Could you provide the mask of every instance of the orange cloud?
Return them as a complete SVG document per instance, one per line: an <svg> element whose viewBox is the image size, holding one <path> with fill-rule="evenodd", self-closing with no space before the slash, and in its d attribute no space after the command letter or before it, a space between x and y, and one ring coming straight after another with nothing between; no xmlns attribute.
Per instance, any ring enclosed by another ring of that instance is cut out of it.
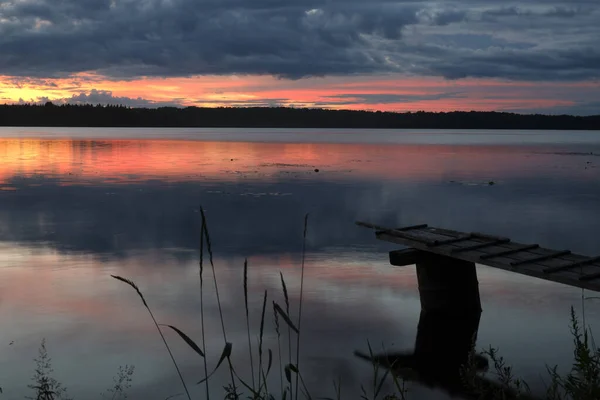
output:
<svg viewBox="0 0 600 400"><path fill-rule="evenodd" d="M155 102L176 103L185 106L260 105L276 104L315 107L398 111L503 110L547 108L574 105L581 96L600 89L600 82L576 83L544 83L504 81L491 79L469 79L451 81L440 78L430 78L398 76L366 76L311 78L293 81L266 76L200 76L185 78L144 78L118 81L105 79L101 76L88 73L82 73L66 79L44 80L26 78L22 79L0 76L0 97L4 102L33 101L43 98L54 100L67 98L94 90L109 91L116 97L141 98ZM402 96L399 101L365 102L358 97L354 100L336 97L351 95L391 95ZM419 96L434 96L423 101ZM460 93L459 96L447 96L448 93Z"/></svg>

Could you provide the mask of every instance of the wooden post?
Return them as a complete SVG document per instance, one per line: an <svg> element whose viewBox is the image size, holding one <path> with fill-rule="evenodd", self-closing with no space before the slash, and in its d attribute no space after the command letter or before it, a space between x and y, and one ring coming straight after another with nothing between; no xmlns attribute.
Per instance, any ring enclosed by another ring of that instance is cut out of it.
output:
<svg viewBox="0 0 600 400"><path fill-rule="evenodd" d="M481 313L463 314L457 317L447 314L421 312L414 351L414 368L421 374L422 384L427 386L443 388L453 396L463 396L467 392L461 377L461 369L467 363L470 352L475 344ZM478 371L484 370L488 365L487 359L477 354L473 360Z"/></svg>
<svg viewBox="0 0 600 400"><path fill-rule="evenodd" d="M408 380L415 380L420 384L427 387L444 390L454 397L469 398L469 389L465 387L461 374L463 366L468 362L470 353L475 343L481 313L466 314L455 316L448 314L421 312L414 350L407 352L378 354L373 356L355 351L357 356L391 369L394 374ZM487 359L480 355L475 355L473 360L476 371L482 371L486 369L489 363Z"/></svg>
<svg viewBox="0 0 600 400"><path fill-rule="evenodd" d="M452 315L476 314L481 312L481 305L475 263L429 253L422 257L416 264L422 312L433 313L440 313Z"/></svg>
<svg viewBox="0 0 600 400"><path fill-rule="evenodd" d="M409 249L390 252L390 264L397 266L416 265L422 312L456 315L475 314L481 312L481 307L475 263L414 249Z"/></svg>

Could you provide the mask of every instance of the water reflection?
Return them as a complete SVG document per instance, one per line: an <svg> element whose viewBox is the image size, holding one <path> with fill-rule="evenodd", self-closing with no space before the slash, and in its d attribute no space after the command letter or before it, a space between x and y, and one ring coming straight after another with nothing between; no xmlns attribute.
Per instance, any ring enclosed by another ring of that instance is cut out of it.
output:
<svg viewBox="0 0 600 400"><path fill-rule="evenodd" d="M173 141L122 141L0 139L0 183L12 191L1 193L0 204L4 229L0 233L3 240L49 242L61 249L120 255L133 248L195 248L197 241L197 212L200 202L218 224L212 226L215 236L232 251L239 253L291 250L302 214L308 211L314 214L311 241L319 248L368 242L370 235L350 227L356 218L402 224L426 222L458 229L485 229L498 234L519 235L515 239L538 241L587 253L600 251L591 233L600 228L600 222L586 217L597 210L600 193L596 172L584 157L544 154L543 149L469 146L398 146L311 144L213 143ZM577 230L577 235L565 234L564 229ZM277 225L264 222L277 219Z"/></svg>
<svg viewBox="0 0 600 400"><path fill-rule="evenodd" d="M600 189L594 156L561 154L580 150L578 146L416 145L209 142L156 140L0 139L0 317L12 322L1 332L2 343L14 341L0 362L5 379L16 387L3 387L9 398L27 385L37 342L47 336L60 375L72 378L68 384L81 399L103 390L119 363L137 364L135 395L161 394L163 399L178 389L160 341L132 292L110 280L109 273L131 277L144 291L162 321L180 326L199 339L198 317L197 248L199 237L199 204L206 209L217 261L227 325L234 343L244 343L243 300L240 295L242 259L249 257L251 268L251 310L255 319L260 312L263 289L281 302L279 270L285 274L293 301L297 303L303 214L310 211L303 362L308 371L306 381L324 395L331 395L331 380L342 375L345 391L355 392L357 382L370 379L370 368L352 355L368 339L402 351L412 345L419 318L419 304L414 268L397 269L387 265L388 244L376 242L370 232L353 226L356 219L401 226L423 223L457 229L481 231L589 254L600 253L595 233L599 231ZM569 360L568 307L578 299L579 292L560 285L483 268L479 272L483 309L478 342L499 345L523 373L536 377L545 365ZM208 302L209 342L218 354L222 346L216 304ZM184 345L175 347L187 379L195 382L200 374L197 360L187 355ZM242 351L233 353L240 365L247 365L248 359ZM270 329L266 346L276 349L276 338ZM90 375L77 366L86 364L96 372ZM586 151L599 152L600 146L587 145ZM512 326L520 326L518 341ZM599 314L591 309L588 322ZM422 318L423 329L431 324Z"/></svg>
<svg viewBox="0 0 600 400"><path fill-rule="evenodd" d="M475 394L465 386L464 368L471 362L475 372L481 372L487 369L489 362L487 358L477 354L472 361L468 360L476 341L481 313L472 313L465 315L456 315L444 313L422 312L420 316L414 348L413 352L407 352L388 354L387 353L370 355L359 351L355 352L357 356L368 361L392 370L399 380L415 381L429 388L439 388L453 396L472 398L477 398Z"/></svg>

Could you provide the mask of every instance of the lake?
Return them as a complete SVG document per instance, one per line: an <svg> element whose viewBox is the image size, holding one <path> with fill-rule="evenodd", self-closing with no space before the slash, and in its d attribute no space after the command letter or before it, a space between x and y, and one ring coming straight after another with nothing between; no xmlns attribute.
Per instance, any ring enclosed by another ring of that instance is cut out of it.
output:
<svg viewBox="0 0 600 400"><path fill-rule="evenodd" d="M376 240L372 231L355 226L356 219L391 226L422 224L510 237L516 241L592 255L600 255L600 132L534 131L399 131L345 130L0 128L0 317L4 323L0 332L0 384L7 399L27 396L39 344L45 338L57 377L76 399L101 398L121 364L136 365L129 397L163 399L182 391L170 358L143 304L131 288L109 277L113 273L133 280L143 292L159 323L173 324L201 343L199 279L200 205L206 213L228 342L233 342L233 363L247 380L250 376L243 291L243 263L248 258L249 307L255 363L264 290L269 294L263 347L275 353L270 383L279 385L279 358L271 301L284 305L279 272L285 276L294 320L298 313L304 214L309 213L304 282L300 368L313 396L334 396L333 381L341 377L342 393L358 397L361 382L370 387L372 368L353 354L356 349L366 353L369 342L375 350L412 351L421 311L414 267L389 266L388 251L399 248ZM572 359L569 319L571 305L582 315L581 290L478 265L482 310L476 347L497 346L509 364L536 389L542 388L546 364L568 369ZM205 335L209 368L217 363L224 342L211 269L205 263L204 280ZM173 331L164 331L194 397L203 398L204 386L194 384L204 376L203 362ZM600 330L600 300L585 302L586 323ZM411 398L449 398L445 393L409 383ZM211 381L212 390L219 399L229 374L222 368ZM282 343L287 362L287 338Z"/></svg>

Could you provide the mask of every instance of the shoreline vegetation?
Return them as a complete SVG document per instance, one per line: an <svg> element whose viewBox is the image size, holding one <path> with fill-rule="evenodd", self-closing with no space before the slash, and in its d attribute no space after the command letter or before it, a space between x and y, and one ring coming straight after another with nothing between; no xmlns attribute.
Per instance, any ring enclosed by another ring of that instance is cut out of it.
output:
<svg viewBox="0 0 600 400"><path fill-rule="evenodd" d="M302 233L302 253L300 290L298 304L291 304L284 275L280 272L281 290L284 301L280 304L265 290L262 303L259 336L252 339L248 306L248 261L240 269L243 286L248 343L233 343L228 341L225 321L220 302L218 282L212 247L204 210L200 207L201 221L200 249L198 270L200 303L199 318L203 337L197 342L177 327L159 323L140 288L133 281L120 276L110 275L115 279L129 286L137 294L162 340L181 384L181 392L167 397L193 399L188 388L193 384L205 387L204 399L247 400L339 400L346 399L377 400L414 400L419 398L411 394L410 381L427 382L431 378L419 376L406 379L407 371L390 360L386 352L383 357L375 355L368 341L364 344L368 351L359 357L371 363L373 373L368 382L356 382L359 386L354 393L342 392L341 377L332 383L329 398L313 397L305 382L300 361L303 348L301 347L302 307L308 214L304 217L304 229ZM548 381L545 394L533 394L526 382L515 376L514 371L493 347L477 352L475 348L475 336L469 351L457 374L461 390L459 398L477 400L600 400L600 353L589 330L585 325L585 310L582 325L572 307L570 323L573 345L574 362L567 374L559 374L557 366L546 366ZM33 400L72 400L63 384L54 377L50 358L43 339L40 347L30 388ZM219 311L223 337L223 347L218 358L219 349L207 349L204 334L204 287L208 284L213 286ZM171 350L172 342L165 337L168 331L170 339L182 339L176 345L186 345L197 359L199 368L204 371L202 380L187 383ZM126 365L120 367L114 378L114 386L98 396L102 399L126 399L133 379L134 366ZM250 362L248 376L242 376L230 358L234 351L248 353ZM263 340L269 324L276 332L277 347L265 349ZM219 369L226 369L228 384L214 382L213 376ZM582 302L598 297L584 297L582 291Z"/></svg>
<svg viewBox="0 0 600 400"><path fill-rule="evenodd" d="M134 108L116 105L56 105L49 102L43 105L30 104L8 105L0 105L0 126L47 127L194 127L217 128L307 128L374 129L509 129L532 130L600 130L600 114L591 116L525 114L501 112L458 111L452 112L397 112L334 110L310 108L272 107L228 107L210 108L186 107Z"/></svg>

